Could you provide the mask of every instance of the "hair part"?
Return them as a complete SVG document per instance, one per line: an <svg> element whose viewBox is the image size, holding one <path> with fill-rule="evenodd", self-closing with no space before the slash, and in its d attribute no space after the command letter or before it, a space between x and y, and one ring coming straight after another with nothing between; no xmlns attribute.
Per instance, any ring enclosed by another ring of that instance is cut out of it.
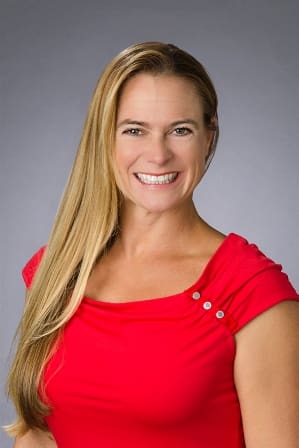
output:
<svg viewBox="0 0 299 448"><path fill-rule="evenodd" d="M193 56L173 45L159 42L145 42L130 46L112 59L105 69L97 84L92 97L75 160L57 213L47 246L31 286L28 290L26 303L23 316L17 331L18 339L17 351L8 378L8 393L15 405L18 417L17 421L5 428L12 435L21 435L31 428L47 429L44 418L51 410L45 396L45 386L42 378L45 365L51 357L63 333L63 329L80 304L85 290L88 278L94 266L117 235L122 196L117 188L113 168L113 153L118 103L123 88L128 80L139 73L164 74L179 76L191 80L194 84L202 101L205 125L214 131L214 135L206 165L207 170L215 151L219 133L217 111L217 96L212 82L204 67Z"/></svg>

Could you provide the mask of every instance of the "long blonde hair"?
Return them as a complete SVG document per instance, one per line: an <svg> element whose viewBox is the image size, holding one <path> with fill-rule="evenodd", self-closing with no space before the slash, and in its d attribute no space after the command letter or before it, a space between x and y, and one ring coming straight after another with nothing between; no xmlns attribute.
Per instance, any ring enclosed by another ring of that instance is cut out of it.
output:
<svg viewBox="0 0 299 448"><path fill-rule="evenodd" d="M88 278L95 264L117 236L119 215L121 206L121 195L116 186L113 165L113 149L118 102L123 86L128 79L141 72L147 72L155 74L172 74L192 80L197 89L203 105L206 126L213 126L214 136L206 166L208 166L214 153L218 137L217 110L217 96L210 78L202 65L189 54L173 45L156 42L146 42L130 46L119 54L108 64L97 84L90 105L78 150L55 220L46 249L28 292L23 316L18 329L18 346L8 379L8 394L15 404L18 419L6 429L12 435L22 435L30 428L46 429L46 425L43 417L50 412L50 408L41 399L39 392L43 390L42 375L44 367L53 353L66 324L79 306L83 296Z"/></svg>

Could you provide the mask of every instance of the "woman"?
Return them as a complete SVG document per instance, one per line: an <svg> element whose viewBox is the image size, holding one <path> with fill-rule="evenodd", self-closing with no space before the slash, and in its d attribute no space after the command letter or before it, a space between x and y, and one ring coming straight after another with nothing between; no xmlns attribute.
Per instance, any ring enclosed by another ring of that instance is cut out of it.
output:
<svg viewBox="0 0 299 448"><path fill-rule="evenodd" d="M26 304L19 332L19 345L9 378L9 393L15 404L19 418L9 429L17 436L15 447L130 447L213 448L298 447L299 387L298 343L299 333L299 297L278 265L264 256L257 248L236 234L223 235L201 219L192 200L193 191L203 176L214 154L218 136L217 97L212 83L203 66L190 55L174 46L156 42L148 42L129 47L112 60L100 79L93 96L75 163L47 246L36 253L24 268L23 275L28 290Z"/></svg>

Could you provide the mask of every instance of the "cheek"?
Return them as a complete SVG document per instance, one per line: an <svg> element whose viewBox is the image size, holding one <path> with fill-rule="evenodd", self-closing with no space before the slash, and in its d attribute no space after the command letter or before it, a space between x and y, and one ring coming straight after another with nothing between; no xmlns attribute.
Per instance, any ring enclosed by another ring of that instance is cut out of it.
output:
<svg viewBox="0 0 299 448"><path fill-rule="evenodd" d="M200 170L203 165L204 167L207 154L206 146L204 141L200 139L198 141L194 142L188 147L184 153L183 161L188 165L195 170Z"/></svg>
<svg viewBox="0 0 299 448"><path fill-rule="evenodd" d="M122 167L124 163L123 158L122 152L118 149L120 148L115 144L114 149L113 147L112 167L117 185L119 186L120 182L121 172L123 171Z"/></svg>
<svg viewBox="0 0 299 448"><path fill-rule="evenodd" d="M115 170L119 171L123 171L129 168L135 161L137 157L137 152L133 145L123 144L118 144L116 143L114 150L114 160Z"/></svg>
<svg viewBox="0 0 299 448"><path fill-rule="evenodd" d="M205 167L207 156L208 158L209 150L210 146L208 138L204 137L200 140L198 147L198 154L197 159L198 157L198 163L204 167Z"/></svg>
<svg viewBox="0 0 299 448"><path fill-rule="evenodd" d="M114 171L117 175L117 173L121 173L126 170L128 161L127 158L126 154L119 148L116 147L114 153L113 163L114 169Z"/></svg>
<svg viewBox="0 0 299 448"><path fill-rule="evenodd" d="M130 178L132 170L131 167L134 163L135 157L133 156L134 152L128 148L117 146L116 145L114 149L113 166L113 170L115 178L116 183L119 190L124 193L128 187L130 183Z"/></svg>

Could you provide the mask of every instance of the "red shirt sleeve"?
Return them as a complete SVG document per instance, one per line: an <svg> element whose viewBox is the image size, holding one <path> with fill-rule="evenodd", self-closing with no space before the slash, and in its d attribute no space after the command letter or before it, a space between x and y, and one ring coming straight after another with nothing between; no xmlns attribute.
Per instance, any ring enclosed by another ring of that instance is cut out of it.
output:
<svg viewBox="0 0 299 448"><path fill-rule="evenodd" d="M44 252L47 246L43 246L34 254L26 264L22 270L22 275L26 286L28 289L31 285L33 278L41 260Z"/></svg>
<svg viewBox="0 0 299 448"><path fill-rule="evenodd" d="M203 276L200 286L205 300L211 305L210 310L216 319L227 327L234 334L250 321L268 309L282 301L289 300L299 301L299 296L286 275L282 270L282 266L264 255L255 244L251 244L244 238L236 234L230 234L226 239L208 266Z"/></svg>
<svg viewBox="0 0 299 448"><path fill-rule="evenodd" d="M273 264L273 267L260 272L252 278L238 291L234 294L228 308L228 311L235 324L233 330L234 334L250 321L266 310L279 303L286 300L294 300L299 301L299 296L289 281L287 275L281 271L281 267L277 264Z"/></svg>

